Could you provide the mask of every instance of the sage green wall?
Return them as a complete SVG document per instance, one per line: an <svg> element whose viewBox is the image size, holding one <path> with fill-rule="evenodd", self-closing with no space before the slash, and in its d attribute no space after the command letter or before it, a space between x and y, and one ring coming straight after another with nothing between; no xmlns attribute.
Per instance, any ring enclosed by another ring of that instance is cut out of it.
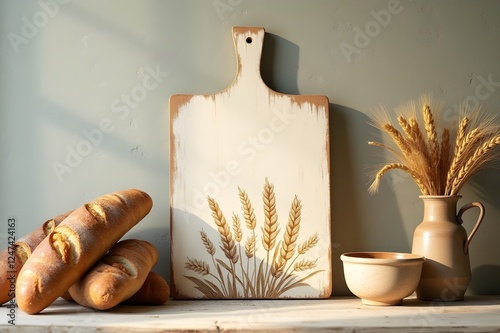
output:
<svg viewBox="0 0 500 333"><path fill-rule="evenodd" d="M413 230L422 218L422 206L416 186L405 174L394 173L386 176L377 195L367 193L369 167L382 162L377 150L365 143L376 138L377 132L367 124L370 109L381 103L390 109L400 103L427 93L448 102L441 120L450 125L456 115L459 101L484 105L489 112L500 113L500 1L469 1L379 0L375 1L221 0L177 1L125 0L43 0L35 1L1 0L0 6L0 200L1 247L6 247L7 219L14 216L17 236L28 232L49 217L73 208L99 195L124 188L137 187L149 192L155 201L150 215L126 236L146 238L159 248L162 256L155 270L169 277L168 100L173 93L214 93L228 86L235 76L235 61L231 33L231 26L263 26L267 31L262 64L263 79L272 89L289 94L323 94L329 97L331 106L332 231L333 243L334 295L348 294L339 257L342 252L361 250L410 251ZM475 177L463 190L461 204L478 200L485 204L487 215L471 246L473 278L469 294L500 293L500 176L497 169L487 169ZM471 229L476 214L466 213L466 228Z"/></svg>

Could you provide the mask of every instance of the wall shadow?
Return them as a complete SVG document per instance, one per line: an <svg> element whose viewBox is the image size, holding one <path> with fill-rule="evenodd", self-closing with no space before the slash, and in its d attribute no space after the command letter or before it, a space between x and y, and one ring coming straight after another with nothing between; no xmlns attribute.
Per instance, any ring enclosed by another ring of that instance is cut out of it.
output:
<svg viewBox="0 0 500 333"><path fill-rule="evenodd" d="M500 265L491 265L481 265L473 269L471 282L469 287L470 291L477 295L500 295Z"/></svg>
<svg viewBox="0 0 500 333"><path fill-rule="evenodd" d="M368 116L357 110L341 105L330 103L330 111L331 187L333 267L333 295L351 295L345 282L342 263L339 256L343 253L354 251L409 251L411 244L403 237L393 237L405 234L400 210L395 195L388 182L382 182L378 193L374 195L368 194L368 187L371 180L368 174L371 167L383 162L381 154L378 158L376 152L368 145L366 141L376 141L379 134L370 124ZM373 223L380 220L383 223Z"/></svg>
<svg viewBox="0 0 500 333"><path fill-rule="evenodd" d="M264 38L261 60L261 76L266 85L271 89L278 92L286 94L299 94L297 82L298 82L299 46L293 43L288 40L274 34L266 32Z"/></svg>

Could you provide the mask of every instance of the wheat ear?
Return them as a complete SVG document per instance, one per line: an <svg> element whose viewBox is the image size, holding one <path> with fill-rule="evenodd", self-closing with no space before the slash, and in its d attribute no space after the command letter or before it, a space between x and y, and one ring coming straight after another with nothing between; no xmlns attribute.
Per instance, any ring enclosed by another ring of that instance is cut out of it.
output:
<svg viewBox="0 0 500 333"><path fill-rule="evenodd" d="M256 237L255 235L250 235L245 243L245 255L246 253L247 258L251 258L254 256L256 249Z"/></svg>
<svg viewBox="0 0 500 333"><path fill-rule="evenodd" d="M248 229L253 230L256 228L256 219L253 207L246 192L242 190L238 187L238 192L244 217L246 225Z"/></svg>
<svg viewBox="0 0 500 333"><path fill-rule="evenodd" d="M288 260L293 256L296 246L296 241L298 237L300 228L301 216L301 204L296 195L290 209L288 222L286 228L283 238L282 246L280 252L278 259L274 264L272 275L277 277L283 271Z"/></svg>
<svg viewBox="0 0 500 333"><path fill-rule="evenodd" d="M216 249L213 243L208 237L208 236L205 231L201 230L200 233L202 241L208 253L212 256L215 254L216 250Z"/></svg>
<svg viewBox="0 0 500 333"><path fill-rule="evenodd" d="M294 265L294 271L303 271L311 269L316 267L317 266L316 264L318 260L318 259L313 260L309 260L305 259L298 262Z"/></svg>
<svg viewBox="0 0 500 333"><path fill-rule="evenodd" d="M464 116L460 122L460 123L457 131L455 143L454 156L458 156L458 151L460 147L464 137L466 136L467 132L467 128L470 122L470 118Z"/></svg>
<svg viewBox="0 0 500 333"><path fill-rule="evenodd" d="M399 124L404 131L408 138L412 139L412 129L406 118L400 115L397 119Z"/></svg>
<svg viewBox="0 0 500 333"><path fill-rule="evenodd" d="M313 248L318 242L319 241L319 237L318 234L315 234L312 236L298 247L298 254L302 255L303 254L304 254L309 250Z"/></svg>
<svg viewBox="0 0 500 333"><path fill-rule="evenodd" d="M239 217L237 214L233 213L233 218L232 216L233 224L233 229L235 241L239 243L241 241L242 237L242 231Z"/></svg>
<svg viewBox="0 0 500 333"><path fill-rule="evenodd" d="M225 255L233 264L237 262L239 258L237 252L235 243L233 238L231 232L230 228L217 202L213 198L208 197L209 206L212 211L212 216L216 225L217 225L220 236L222 243L221 249L222 249Z"/></svg>
<svg viewBox="0 0 500 333"><path fill-rule="evenodd" d="M459 138L460 136L461 140L456 142L455 153L451 162L447 175L447 184L446 188L451 190L453 183L458 176L460 170L472 152L476 150L484 137L479 128L475 128L468 133L460 133Z"/></svg>
<svg viewBox="0 0 500 333"><path fill-rule="evenodd" d="M427 193L427 190L422 182L414 172L406 166L400 163L392 163L386 165L380 170L377 173L373 182L369 188L369 192L373 194L377 192L379 185L380 181L385 174L386 173L391 170L398 169L402 170L408 173L415 181L419 187L422 193Z"/></svg>
<svg viewBox="0 0 500 333"><path fill-rule="evenodd" d="M188 257L188 260L185 264L185 268L192 271L196 272L202 275L206 275L210 274L210 270L209 265L205 262L200 260L194 259L189 259Z"/></svg>
<svg viewBox="0 0 500 333"><path fill-rule="evenodd" d="M411 154L411 148L410 146L401 134L395 127L390 124L383 124L383 129L391 136L393 140L400 149L404 157L409 157Z"/></svg>
<svg viewBox="0 0 500 333"><path fill-rule="evenodd" d="M263 194L263 201L265 220L264 227L262 228L263 236L263 245L265 250L268 251L272 250L275 245L276 239L279 232L278 227L278 215L277 215L274 189L273 185L269 183L268 179L266 178Z"/></svg>
<svg viewBox="0 0 500 333"><path fill-rule="evenodd" d="M423 108L423 116L425 128L427 136L427 140L429 144L429 154L433 161L439 161L439 146L437 134L435 124L434 118L429 105L425 105Z"/></svg>
<svg viewBox="0 0 500 333"><path fill-rule="evenodd" d="M479 168L483 166L484 162L487 161L490 156L490 154L500 143L500 134L497 134L490 139L485 141L474 153L460 169L457 176L454 180L451 188L450 195L458 194L458 192L463 185Z"/></svg>

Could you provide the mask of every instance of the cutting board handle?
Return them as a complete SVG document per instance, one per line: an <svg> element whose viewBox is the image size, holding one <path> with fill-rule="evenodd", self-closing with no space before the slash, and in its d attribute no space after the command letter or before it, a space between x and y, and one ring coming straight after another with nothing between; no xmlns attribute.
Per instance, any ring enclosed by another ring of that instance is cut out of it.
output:
<svg viewBox="0 0 500 333"><path fill-rule="evenodd" d="M237 73L236 80L243 75L248 79L257 79L262 82L260 71L260 67L263 43L265 33L265 29L261 27L242 27L238 26L232 28L233 38L237 60Z"/></svg>

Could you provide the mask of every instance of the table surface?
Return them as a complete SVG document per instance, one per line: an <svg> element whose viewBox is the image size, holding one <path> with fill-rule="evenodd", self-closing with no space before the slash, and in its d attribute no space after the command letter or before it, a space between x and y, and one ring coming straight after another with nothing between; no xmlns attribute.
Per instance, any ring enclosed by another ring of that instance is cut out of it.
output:
<svg viewBox="0 0 500 333"><path fill-rule="evenodd" d="M360 299L351 297L314 300L170 300L162 306L129 306L121 305L107 311L96 311L59 299L38 315L27 315L17 308L11 309L4 306L0 307L0 332L73 332L149 332L312 332L500 332L500 295L498 296L471 296L462 301L449 303L420 301L412 297L405 299L401 306L369 306L362 304Z"/></svg>

